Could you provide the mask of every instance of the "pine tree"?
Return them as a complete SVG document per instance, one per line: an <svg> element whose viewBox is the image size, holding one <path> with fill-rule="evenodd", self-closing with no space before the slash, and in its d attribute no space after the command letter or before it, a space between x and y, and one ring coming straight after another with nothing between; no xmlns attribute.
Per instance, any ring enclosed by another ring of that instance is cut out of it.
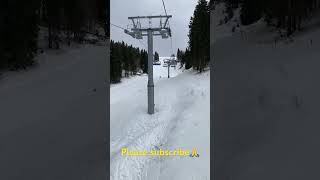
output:
<svg viewBox="0 0 320 180"><path fill-rule="evenodd" d="M96 0L97 12L97 19L99 23L100 24L102 25L105 31L105 35L108 37L110 37L110 28L109 24L110 18L110 3L107 2L109 1L103 0Z"/></svg>
<svg viewBox="0 0 320 180"><path fill-rule="evenodd" d="M46 0L47 23L48 25L48 44L49 48L53 48L53 45L55 45L55 48L58 49L60 48L60 43L59 45L60 38L60 34L62 22L63 3L62 0Z"/></svg>
<svg viewBox="0 0 320 180"><path fill-rule="evenodd" d="M6 1L1 5L4 5L3 11L4 17L2 17L2 23L5 25L1 28L2 33L1 38L3 43L0 48L3 53L1 61L2 66L7 67L13 70L21 69L34 64L34 57L37 51L38 25L39 16L38 14L39 6L39 1L35 0L29 1L17 1L13 0L11 1Z"/></svg>
<svg viewBox="0 0 320 180"><path fill-rule="evenodd" d="M181 60L181 53L179 48L178 48L176 56L177 58L177 60Z"/></svg>
<svg viewBox="0 0 320 180"><path fill-rule="evenodd" d="M204 71L203 70L208 64L210 60L210 54L209 50L210 46L210 18L208 2L205 0L199 0L194 12L193 16L190 20L189 28L189 48L187 48L191 51L185 54L189 58L186 58L186 65L190 66L189 65L200 72ZM201 42L203 43L198 43Z"/></svg>
<svg viewBox="0 0 320 180"><path fill-rule="evenodd" d="M141 64L140 66L143 72L144 73L148 73L148 55L147 51L143 50L142 49L141 56L142 57L141 60L140 64Z"/></svg>
<svg viewBox="0 0 320 180"><path fill-rule="evenodd" d="M155 52L154 59L154 61L159 61L159 56L158 52Z"/></svg>
<svg viewBox="0 0 320 180"><path fill-rule="evenodd" d="M243 0L242 5L240 18L243 25L248 25L254 23L259 20L262 16L262 13L259 0L255 1L249 0Z"/></svg>
<svg viewBox="0 0 320 180"><path fill-rule="evenodd" d="M186 57L185 52L181 51L183 50L178 49L177 52L177 58L179 62L180 60L180 68L182 68L185 64L186 63L185 58Z"/></svg>
<svg viewBox="0 0 320 180"><path fill-rule="evenodd" d="M191 61L192 57L191 53L189 49L186 49L184 58L183 59L184 63L185 61L185 69L189 69L193 67L192 66Z"/></svg>
<svg viewBox="0 0 320 180"><path fill-rule="evenodd" d="M122 72L121 63L121 51L120 46L112 41L111 40L110 49L110 77L111 83L117 83L121 81Z"/></svg>
<svg viewBox="0 0 320 180"><path fill-rule="evenodd" d="M7 11L6 10L8 6L8 1L4 1L0 7L0 71L3 68L5 68L7 63L7 59L5 55L6 52L5 47L6 42L5 41L5 35L6 31L4 27L5 27L6 23L6 15Z"/></svg>

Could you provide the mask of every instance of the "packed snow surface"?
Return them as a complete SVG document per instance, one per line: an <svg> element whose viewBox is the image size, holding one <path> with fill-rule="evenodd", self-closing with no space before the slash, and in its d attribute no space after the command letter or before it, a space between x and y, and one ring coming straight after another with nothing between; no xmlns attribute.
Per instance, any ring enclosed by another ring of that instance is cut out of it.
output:
<svg viewBox="0 0 320 180"><path fill-rule="evenodd" d="M167 67L156 65L154 67L155 93L155 114L151 115L147 114L147 75L132 77L129 79L124 79L122 83L112 85L110 91L111 125L111 180L164 180L171 179L178 180L182 179L199 180L206 180L210 179L210 136L210 70L200 74L191 70L182 70L178 64L177 68L170 67L171 78L167 78ZM191 150L196 147L199 154L199 158L183 157L161 157L121 156L121 147L139 150L164 149L173 150L179 148ZM161 58L162 63L164 58Z"/></svg>

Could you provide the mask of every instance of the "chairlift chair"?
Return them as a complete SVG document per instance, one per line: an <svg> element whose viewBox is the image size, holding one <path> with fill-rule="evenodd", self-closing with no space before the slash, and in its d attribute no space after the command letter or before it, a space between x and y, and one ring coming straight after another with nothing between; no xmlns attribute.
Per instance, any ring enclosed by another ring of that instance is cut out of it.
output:
<svg viewBox="0 0 320 180"><path fill-rule="evenodd" d="M162 29L161 28L160 33L163 39L167 39L168 37L168 30L166 29Z"/></svg>
<svg viewBox="0 0 320 180"><path fill-rule="evenodd" d="M133 38L137 38L136 37L134 32L131 32L126 29L125 28L124 32L129 35L133 37Z"/></svg>
<svg viewBox="0 0 320 180"><path fill-rule="evenodd" d="M136 39L143 39L142 32L140 31L136 31L135 34Z"/></svg>

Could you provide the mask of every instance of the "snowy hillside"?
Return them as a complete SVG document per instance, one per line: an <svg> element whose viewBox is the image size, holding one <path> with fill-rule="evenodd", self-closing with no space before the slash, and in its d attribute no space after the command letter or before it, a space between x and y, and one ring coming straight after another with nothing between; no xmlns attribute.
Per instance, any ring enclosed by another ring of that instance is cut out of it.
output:
<svg viewBox="0 0 320 180"><path fill-rule="evenodd" d="M201 74L188 70L182 70L170 68L171 78L167 79L167 67L159 66L154 66L155 92L155 109L156 113L152 115L147 114L147 75L134 77L119 84L113 85L110 92L111 122L111 180L134 180L139 179L144 180L165 179L193 179L202 180L209 179L210 157L209 139L210 99L210 71ZM185 148L189 149L196 148L200 154L200 158L183 157L139 157L121 156L121 147L140 150ZM159 59L163 61L164 57Z"/></svg>
<svg viewBox="0 0 320 180"><path fill-rule="evenodd" d="M231 31L235 28L234 31L237 32L239 32L242 26L241 25L239 16L240 10L240 8L239 8L234 11L234 17L226 22L225 23L225 19L227 15L225 11L226 11L225 4L223 3L218 3L217 5L216 3L214 10L211 11L212 17L212 19L211 19L213 27L211 29L214 35L214 41L218 40L218 39L230 36L235 32Z"/></svg>
<svg viewBox="0 0 320 180"><path fill-rule="evenodd" d="M239 31L231 36L215 35L222 38L215 41L214 45L215 69L214 90L215 108L213 129L216 155L214 179L254 180L313 179L318 176L318 169L320 144L319 121L320 117L318 104L320 100L319 92L320 70L320 53L319 49L320 41L320 29L315 27L310 31L296 34L291 40L284 40L274 44L274 32L264 27L262 21L245 28L248 38L244 38Z"/></svg>
<svg viewBox="0 0 320 180"><path fill-rule="evenodd" d="M107 94L105 92L108 87L106 82L107 46L85 45L80 45L76 47L60 50L49 50L37 56L38 65L28 71L10 72L5 72L0 80L0 110L1 114L0 129L0 160L0 179L9 179L13 180L26 179L66 180L77 179L102 179L105 175L105 143L106 103Z"/></svg>

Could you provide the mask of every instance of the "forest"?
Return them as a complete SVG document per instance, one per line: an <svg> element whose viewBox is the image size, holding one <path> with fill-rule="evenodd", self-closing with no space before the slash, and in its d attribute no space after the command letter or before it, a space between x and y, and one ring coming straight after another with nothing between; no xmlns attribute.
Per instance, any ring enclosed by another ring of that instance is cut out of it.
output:
<svg viewBox="0 0 320 180"><path fill-rule="evenodd" d="M140 70L144 73L147 73L148 68L147 63L148 65L148 55L147 51L142 49L136 48L131 45L130 46L122 41L123 42L115 42L111 39L110 50L110 79L111 83L118 83L120 82L122 77L129 77L129 75L136 75Z"/></svg>
<svg viewBox="0 0 320 180"><path fill-rule="evenodd" d="M34 65L35 61L35 57L39 50L38 43L39 33L40 29L46 29L48 35L47 38L48 49L59 49L62 42L69 45L72 43L82 43L85 34L90 33L94 35L98 35L97 32L98 27L104 28L104 33L99 35L105 37L109 36L109 3L104 0L96 0L92 1L88 0L70 0L66 1L58 0L33 0L29 1L5 0L1 2L0 11L0 69L8 69L13 70L24 69L29 66Z"/></svg>
<svg viewBox="0 0 320 180"><path fill-rule="evenodd" d="M220 2L226 2L226 9L232 16L232 9L239 7L241 7L240 17L243 25L249 25L256 22L262 18L264 19L269 26L273 26L277 28L285 30L287 37L291 35L295 32L303 30L303 22L307 22L312 17L315 15L315 12L319 11L320 5L320 0L283 0L279 1L275 0L212 0L211 5Z"/></svg>
<svg viewBox="0 0 320 180"><path fill-rule="evenodd" d="M127 77L143 73L148 73L148 53L146 50L137 48L127 44L124 42L115 42L111 39L110 50L110 82L113 83L117 83L121 82L121 78L123 77ZM159 61L159 53L155 50L154 57L154 61Z"/></svg>

